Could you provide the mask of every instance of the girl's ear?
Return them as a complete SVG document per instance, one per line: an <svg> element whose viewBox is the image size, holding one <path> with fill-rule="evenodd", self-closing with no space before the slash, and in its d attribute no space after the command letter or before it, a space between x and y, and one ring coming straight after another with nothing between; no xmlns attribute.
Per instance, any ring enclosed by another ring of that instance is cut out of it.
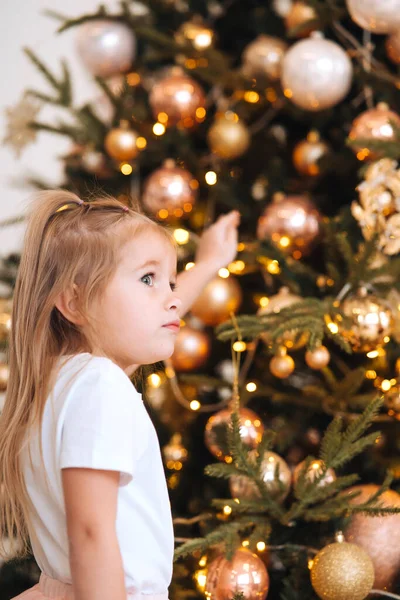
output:
<svg viewBox="0 0 400 600"><path fill-rule="evenodd" d="M56 299L55 304L56 307L63 316L69 321L77 325L84 325L85 321L78 307L78 290L76 284L73 284L73 286L62 292L59 295Z"/></svg>

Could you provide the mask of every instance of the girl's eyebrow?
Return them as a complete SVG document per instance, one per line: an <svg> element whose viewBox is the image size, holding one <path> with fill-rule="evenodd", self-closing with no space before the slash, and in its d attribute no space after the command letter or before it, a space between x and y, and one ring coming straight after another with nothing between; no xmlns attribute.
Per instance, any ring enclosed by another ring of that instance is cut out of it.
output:
<svg viewBox="0 0 400 600"><path fill-rule="evenodd" d="M136 270L140 270L151 266L160 266L160 261L158 261L153 259L147 261L138 267L137 268Z"/></svg>

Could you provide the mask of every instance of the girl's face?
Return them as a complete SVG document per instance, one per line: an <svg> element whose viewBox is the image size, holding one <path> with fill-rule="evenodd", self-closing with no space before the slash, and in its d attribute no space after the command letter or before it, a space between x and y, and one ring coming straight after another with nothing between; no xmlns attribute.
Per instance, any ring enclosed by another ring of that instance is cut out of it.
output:
<svg viewBox="0 0 400 600"><path fill-rule="evenodd" d="M102 348L111 359L124 369L134 364L151 364L170 357L174 350L174 342L179 329L179 311L181 303L174 290L176 283L176 251L163 234L150 227L144 229L123 247L119 264L103 295L91 310L91 317Z"/></svg>

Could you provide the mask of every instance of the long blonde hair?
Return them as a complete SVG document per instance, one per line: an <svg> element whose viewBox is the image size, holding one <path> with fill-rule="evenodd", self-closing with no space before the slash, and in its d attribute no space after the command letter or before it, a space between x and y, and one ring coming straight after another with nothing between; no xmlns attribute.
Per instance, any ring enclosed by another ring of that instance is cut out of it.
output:
<svg viewBox="0 0 400 600"><path fill-rule="evenodd" d="M14 543L11 552L14 556L26 554L29 547L28 521L29 517L29 503L21 463L21 452L30 427L41 423L46 400L52 385L52 375L59 357L93 350L94 339L86 339L78 327L67 320L55 306L57 296L75 283L79 286L82 314L89 318L91 302L99 297L116 269L121 248L139 230L150 227L169 235L163 228L142 214L127 208L113 198L100 198L86 203L72 193L60 190L39 193L32 208L25 237L13 300L9 354L9 378L4 407L0 420L0 542L6 538ZM9 557L10 551L0 547L0 554Z"/></svg>

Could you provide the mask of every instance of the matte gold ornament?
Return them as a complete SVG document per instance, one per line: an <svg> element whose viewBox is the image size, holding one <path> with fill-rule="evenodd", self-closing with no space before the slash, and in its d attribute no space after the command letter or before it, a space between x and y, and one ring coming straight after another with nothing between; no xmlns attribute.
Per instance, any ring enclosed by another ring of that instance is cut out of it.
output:
<svg viewBox="0 0 400 600"><path fill-rule="evenodd" d="M9 378L9 368L8 364L4 362L0 362L0 392L6 391Z"/></svg>
<svg viewBox="0 0 400 600"><path fill-rule="evenodd" d="M356 544L364 549L372 560L375 571L374 589L391 589L394 585L400 569L400 514L387 515L380 517L359 513L355 513L351 518L349 525L345 533L348 541ZM377 485L369 484L352 486L346 491L351 492L358 491L359 495L353 499L351 503L358 504L366 502L380 489ZM400 495L393 490L388 490L379 496L378 504L387 507L400 507Z"/></svg>
<svg viewBox="0 0 400 600"><path fill-rule="evenodd" d="M374 295L367 292L366 288L360 288L357 293L347 296L344 300L341 306L341 311L349 319L349 324L345 324L340 321L338 322L340 333L350 344L354 352L361 352L366 353L386 344L389 340L393 327L393 316L391 308L385 301Z"/></svg>
<svg viewBox="0 0 400 600"><path fill-rule="evenodd" d="M355 544L345 542L329 544L315 556L311 570L311 583L318 596L324 600L364 600L372 589L374 578L374 568L371 559L363 549Z"/></svg>
<svg viewBox="0 0 400 600"><path fill-rule="evenodd" d="M273 313L278 314L281 310L301 301L301 297L290 292L289 288L284 286L280 288L278 293L270 297L267 306L260 308L256 314L260 316ZM300 339L296 340L297 335L295 331L287 331L277 342L280 344L285 346L290 349L297 349L307 344L308 334L301 335ZM267 330L261 334L261 338L267 345L271 343L271 337Z"/></svg>
<svg viewBox="0 0 400 600"><path fill-rule="evenodd" d="M267 570L262 560L255 554L245 548L239 548L235 553L231 561L229 561L223 556L219 556L211 562L208 568L207 580L205 588L205 595L212 600L231 600L238 593L242 593L246 600L264 600L267 596L269 588L269 578Z"/></svg>
<svg viewBox="0 0 400 600"><path fill-rule="evenodd" d="M282 59L288 47L286 43L279 38L261 34L245 48L242 57L242 61L243 65L242 69L246 77L255 78L260 76L269 78L273 80L279 80L280 76Z"/></svg>
<svg viewBox="0 0 400 600"><path fill-rule="evenodd" d="M396 64L400 64L400 29L390 34L387 38L385 43L386 51L388 57L392 62Z"/></svg>
<svg viewBox="0 0 400 600"><path fill-rule="evenodd" d="M400 128L400 117L396 112L392 111L386 103L381 102L377 104L376 108L369 109L360 114L353 122L349 135L349 139L353 142L359 140L390 141L395 138L395 132L393 124ZM375 160L383 155L376 150L370 150L362 143L350 146L361 160Z"/></svg>
<svg viewBox="0 0 400 600"><path fill-rule="evenodd" d="M202 22L190 21L182 24L175 34L175 38L178 43L184 44L191 43L196 50L205 50L213 45L214 35L214 31L210 28L205 26Z"/></svg>
<svg viewBox="0 0 400 600"><path fill-rule="evenodd" d="M295 146L293 154L293 162L296 169L300 174L311 176L317 176L320 172L318 161L329 153L330 149L328 145L320 139L318 132L312 130L307 136L306 140L301 141Z"/></svg>
<svg viewBox="0 0 400 600"><path fill-rule="evenodd" d="M205 95L201 86L192 78L186 75L179 69L173 69L170 74L155 82L151 90L149 98L150 105L155 119L160 119L162 123L168 126L179 125L186 128L190 128L205 119Z"/></svg>
<svg viewBox="0 0 400 600"><path fill-rule="evenodd" d="M289 493L291 485L292 475L289 467L283 458L274 452L270 451L266 451L263 458L261 468L262 478L270 495L279 502L283 502ZM233 498L252 500L261 498L260 492L254 481L245 476L235 475L230 478L230 490ZM256 456L256 451L249 453L249 460L255 460ZM276 478L277 467L279 470L278 478Z"/></svg>
<svg viewBox="0 0 400 600"><path fill-rule="evenodd" d="M307 365L311 368L317 370L322 369L328 365L331 357L329 351L325 346L321 345L314 350L308 350L305 354L305 360Z"/></svg>
<svg viewBox="0 0 400 600"><path fill-rule="evenodd" d="M353 70L351 61L344 49L333 41L324 39L315 33L309 38L295 43L286 53L282 63L281 81L285 96L302 109L309 111L320 111L334 106L345 98L350 89L352 80Z"/></svg>
<svg viewBox="0 0 400 600"><path fill-rule="evenodd" d="M197 199L198 190L199 186L198 182L189 171L176 166L174 161L168 160L164 162L163 166L156 170L149 176L144 185L142 197L142 201L145 208L153 215L165 220L171 217L182 217L190 213Z"/></svg>
<svg viewBox="0 0 400 600"><path fill-rule="evenodd" d="M335 471L331 468L329 468L324 471L324 464L322 460L316 459L312 461L307 469L305 477L307 481L311 483L315 481L316 478L321 476L324 472L324 476L318 481L318 487L323 487L334 482L336 480L336 476ZM304 468L306 463L304 460L295 467L293 474L293 480L294 484L296 484L300 475Z"/></svg>
<svg viewBox="0 0 400 600"><path fill-rule="evenodd" d="M230 456L226 448L221 448L219 442L221 430L222 432L222 439L227 446L226 437L226 430L231 427L231 421L232 411L228 408L220 411L211 416L206 424L205 433L205 444L209 451L218 459L224 461L229 461ZM264 431L263 423L255 412L246 408L239 408L239 414L240 436L243 443L250 448L255 449L260 442Z"/></svg>
<svg viewBox="0 0 400 600"><path fill-rule="evenodd" d="M321 215L313 202L306 197L294 195L290 196L285 196L281 194L276 194L272 203L267 206L258 221L257 234L258 239L272 241L280 250L292 254L297 258L309 253L320 235L321 227Z"/></svg>
<svg viewBox="0 0 400 600"><path fill-rule="evenodd" d="M285 26L287 31L300 28L295 37L306 37L313 31L318 28L318 23L314 23L319 18L312 6L301 1L294 1L285 18ZM304 27L300 27L311 21L315 21Z"/></svg>
<svg viewBox="0 0 400 600"><path fill-rule="evenodd" d="M377 34L387 34L400 28L400 0L385 0L383 3L382 0L346 0L348 10L353 21L362 28Z"/></svg>
<svg viewBox="0 0 400 600"><path fill-rule="evenodd" d="M180 329L176 338L175 349L171 359L173 367L177 372L191 371L203 366L207 360L209 356L211 346L209 336L202 331L186 325Z"/></svg>
<svg viewBox="0 0 400 600"><path fill-rule="evenodd" d="M295 368L295 364L293 358L286 354L286 348L282 348L278 353L278 354L271 359L269 367L271 373L276 377L280 379L284 379L290 376L293 372Z"/></svg>
<svg viewBox="0 0 400 600"><path fill-rule="evenodd" d="M130 127L128 121L121 121L120 126L110 130L106 136L104 143L105 148L109 156L118 161L129 161L135 158L139 152L137 145L138 134L132 129Z"/></svg>
<svg viewBox="0 0 400 600"><path fill-rule="evenodd" d="M191 308L191 313L205 324L211 326L215 326L229 319L232 313L236 313L238 310L242 301L242 289L234 276L230 276L226 278L216 276L205 287Z"/></svg>
<svg viewBox="0 0 400 600"><path fill-rule="evenodd" d="M211 126L208 132L208 141L211 151L222 158L229 160L239 157L246 152L250 144L250 134L246 125L240 120L233 115L231 117L229 113L222 117L218 117Z"/></svg>

